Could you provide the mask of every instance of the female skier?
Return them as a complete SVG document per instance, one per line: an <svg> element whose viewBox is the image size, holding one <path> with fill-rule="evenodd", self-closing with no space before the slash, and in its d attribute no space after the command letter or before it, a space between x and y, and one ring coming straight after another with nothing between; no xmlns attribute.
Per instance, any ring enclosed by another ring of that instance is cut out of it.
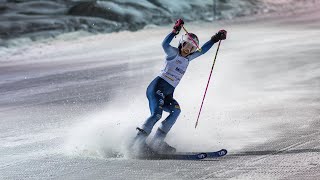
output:
<svg viewBox="0 0 320 180"><path fill-rule="evenodd" d="M164 140L167 134L176 121L181 111L178 102L173 97L174 91L186 71L190 61L206 53L213 45L215 43L221 40L225 40L227 33L225 30L221 30L210 38L211 39L202 46L201 51L198 51L197 48L199 41L196 35L192 33L189 33L182 36L178 48L170 46L170 43L175 36L179 33L184 23L183 19L178 19L175 24L171 33L167 35L162 44L163 49L166 54L165 66L161 72L150 84L147 89L146 93L149 103L149 107L152 115L145 121L141 128L137 128L138 133L133 143L138 143L139 150L151 150L160 153L174 153L176 149L167 144ZM170 113L170 115L166 119L162 121L153 138L149 146L146 143L146 139L152 130L157 121L161 119L163 110Z"/></svg>

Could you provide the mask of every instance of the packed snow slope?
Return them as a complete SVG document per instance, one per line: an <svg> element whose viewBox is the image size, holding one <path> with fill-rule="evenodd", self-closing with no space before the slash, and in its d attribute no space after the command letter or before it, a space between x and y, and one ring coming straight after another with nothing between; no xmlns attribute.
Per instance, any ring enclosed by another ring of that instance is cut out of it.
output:
<svg viewBox="0 0 320 180"><path fill-rule="evenodd" d="M228 30L228 39L222 42L198 128L193 128L215 52L216 45L205 55L191 62L189 69L175 93L175 97L181 105L182 113L166 140L180 151L206 151L227 148L231 154L223 158L200 161L151 160L140 160L128 158L125 146L128 140L135 135L135 127L140 125L149 115L145 90L149 83L158 73L162 67L164 55L161 45L162 40L171 30L171 26L147 29L135 32L127 32L93 35L74 33L62 35L52 40L37 42L23 46L1 49L0 70L0 179L245 179L317 179L320 175L320 147L319 142L320 130L320 50L320 8L315 6L314 9L294 15L211 23L186 23L187 29L199 35L201 45L222 27ZM180 34L171 44L177 45Z"/></svg>

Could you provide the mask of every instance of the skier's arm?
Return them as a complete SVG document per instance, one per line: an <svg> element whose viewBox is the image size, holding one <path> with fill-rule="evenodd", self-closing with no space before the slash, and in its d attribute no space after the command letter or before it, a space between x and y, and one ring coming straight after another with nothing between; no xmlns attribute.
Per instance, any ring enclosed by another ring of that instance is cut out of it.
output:
<svg viewBox="0 0 320 180"><path fill-rule="evenodd" d="M206 53L214 44L215 43L211 40L208 41L201 47L202 51L197 51L189 56L188 59L189 57L189 61L190 61Z"/></svg>
<svg viewBox="0 0 320 180"><path fill-rule="evenodd" d="M174 58L177 54L178 53L177 48L172 47L170 44L172 40L180 31L184 23L185 22L181 19L178 19L175 23L175 24L171 33L167 35L163 42L162 41L162 46L167 56L166 60L170 60Z"/></svg>
<svg viewBox="0 0 320 180"><path fill-rule="evenodd" d="M168 57L176 55L176 53L177 53L175 48L170 45L170 43L176 34L172 32L166 36L162 43L162 45L163 49Z"/></svg>
<svg viewBox="0 0 320 180"><path fill-rule="evenodd" d="M201 51L197 51L189 56L189 61L190 61L206 53L213 45L215 43L221 40L225 40L227 35L227 31L223 30L220 30L219 32L212 36L210 40L203 45L201 49L203 50Z"/></svg>

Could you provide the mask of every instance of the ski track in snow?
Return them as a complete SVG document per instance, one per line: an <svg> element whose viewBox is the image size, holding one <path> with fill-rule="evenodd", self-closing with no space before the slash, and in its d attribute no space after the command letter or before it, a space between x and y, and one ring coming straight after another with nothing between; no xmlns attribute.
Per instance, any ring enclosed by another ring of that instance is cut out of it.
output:
<svg viewBox="0 0 320 180"><path fill-rule="evenodd" d="M205 55L191 62L189 69L175 92L175 97L181 105L182 113L166 140L181 151L207 151L225 148L229 150L230 155L218 160L198 161L151 161L130 159L126 155L125 143L135 134L134 126L139 126L149 115L145 90L148 84L158 73L162 66L164 55L161 48L161 42L172 27L164 27L133 32L124 32L89 36L73 39L73 33L59 36L54 40L36 43L6 52L2 52L0 71L0 115L2 123L0 130L0 179L42 179L47 178L62 179L199 179L221 178L232 179L315 179L320 176L319 164L320 160L319 133L320 91L319 34L319 14L316 10L287 17L271 18L241 22L221 22L213 24L196 23L188 25L188 29L199 35L201 45L214 33L222 27L228 30L228 40L223 42L220 49L198 128L194 130L194 124L216 48L216 45ZM178 37L171 44L177 45Z"/></svg>

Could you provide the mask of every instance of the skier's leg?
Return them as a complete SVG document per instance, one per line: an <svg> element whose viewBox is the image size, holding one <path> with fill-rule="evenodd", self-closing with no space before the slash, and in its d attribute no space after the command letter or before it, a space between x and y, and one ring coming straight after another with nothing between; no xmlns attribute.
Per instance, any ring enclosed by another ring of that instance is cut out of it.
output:
<svg viewBox="0 0 320 180"><path fill-rule="evenodd" d="M149 105L151 115L145 122L142 127L143 130L149 135L151 132L153 127L160 118L161 120L163 110L164 98L160 95L156 93L154 94L148 95ZM158 92L161 92L159 89Z"/></svg>
<svg viewBox="0 0 320 180"><path fill-rule="evenodd" d="M165 111L170 113L168 117L163 121L162 121L160 126L159 129L161 129L164 133L168 133L172 127L175 123L177 119L181 112L180 106L176 100L172 98L168 103L166 102L163 108Z"/></svg>
<svg viewBox="0 0 320 180"><path fill-rule="evenodd" d="M162 111L163 111L162 107L164 103L164 96L163 92L159 89L159 83L161 83L159 77L153 80L148 87L147 90L146 94L149 102L149 106L151 115L144 123L141 128L136 128L139 130L137 136L137 137L142 136L140 137L144 137L144 140L151 132L153 127L158 120L161 119L162 115Z"/></svg>
<svg viewBox="0 0 320 180"><path fill-rule="evenodd" d="M165 99L165 104L163 108L165 111L170 113L170 114L161 124L159 128L158 128L152 141L152 148L157 150L159 152L165 153L170 152L168 153L173 153L175 152L175 148L172 147L165 142L164 143L164 138L165 140L167 134L176 121L181 111L178 102L171 97Z"/></svg>
<svg viewBox="0 0 320 180"><path fill-rule="evenodd" d="M147 90L147 98L148 98L151 115L144 123L141 128L137 128L138 132L136 136L133 141L133 145L131 145L133 152L139 156L140 155L144 155L147 153L152 153L152 149L151 151L146 143L146 140L148 136L151 132L153 127L158 120L161 119L163 110L162 107L164 103L164 96L161 91L157 88L157 81L153 81L149 86Z"/></svg>

